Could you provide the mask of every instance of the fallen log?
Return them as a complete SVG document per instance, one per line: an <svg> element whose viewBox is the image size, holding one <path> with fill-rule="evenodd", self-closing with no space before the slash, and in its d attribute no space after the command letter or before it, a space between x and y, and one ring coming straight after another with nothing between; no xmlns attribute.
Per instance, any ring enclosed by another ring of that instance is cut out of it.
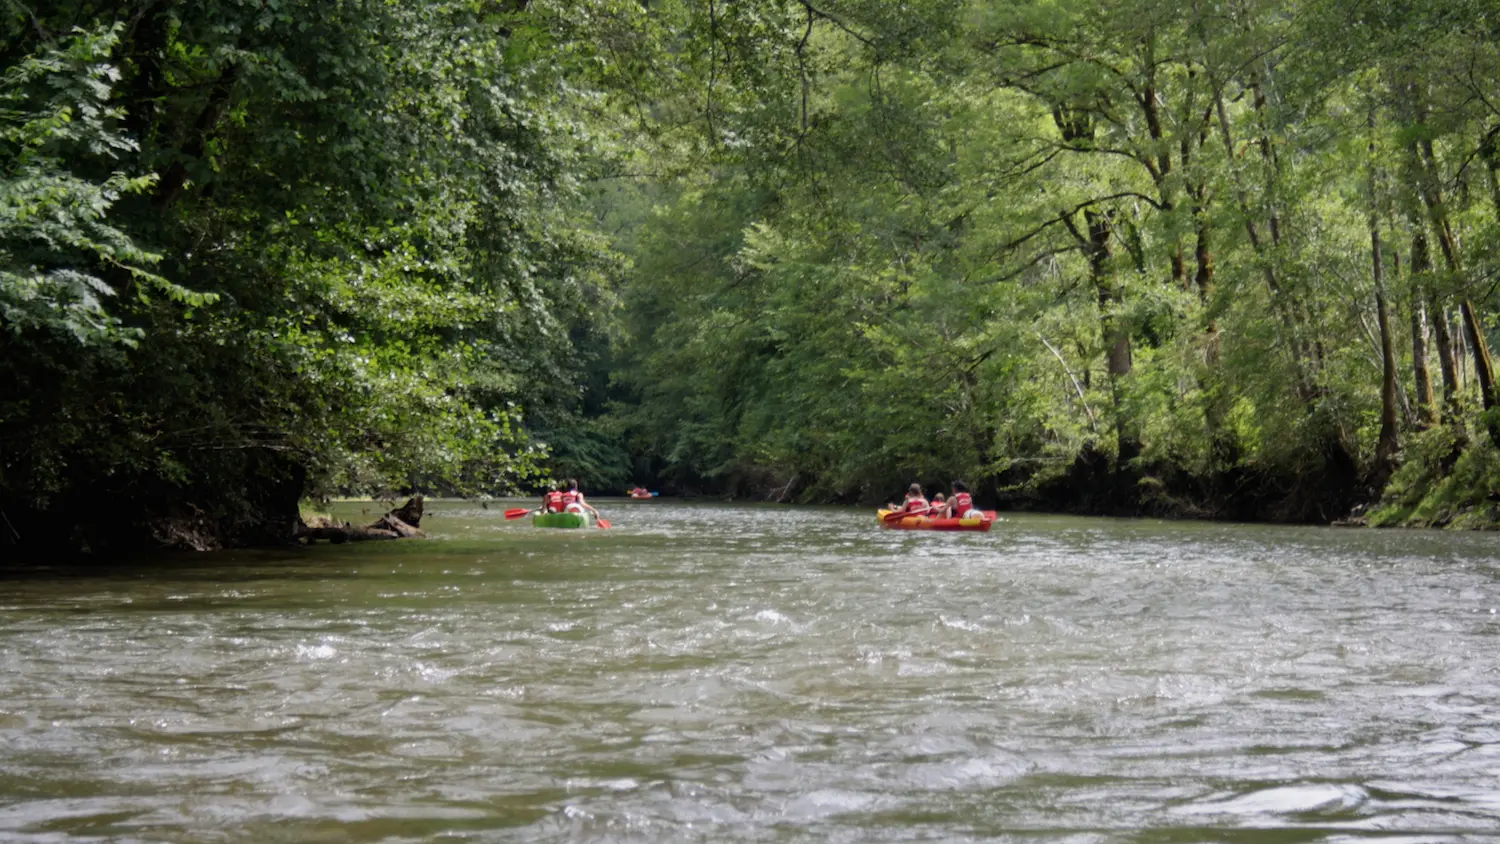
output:
<svg viewBox="0 0 1500 844"><path fill-rule="evenodd" d="M340 526L309 528L299 531L296 538L304 540L309 544L314 544L320 540L326 540L333 544L340 544L349 541L386 540L402 538L394 531L369 527L357 527L346 523Z"/></svg>
<svg viewBox="0 0 1500 844"><path fill-rule="evenodd" d="M393 517L413 528L420 528L420 524L424 510L424 497L419 494L412 497L401 507L388 512L387 517Z"/></svg>
<svg viewBox="0 0 1500 844"><path fill-rule="evenodd" d="M387 530L393 532L402 538L425 538L425 532L407 523L393 514L387 514L372 525L371 529Z"/></svg>
<svg viewBox="0 0 1500 844"><path fill-rule="evenodd" d="M335 545L350 541L386 540L405 538L423 538L427 535L418 526L423 514L423 496L417 495L408 500L402 507L392 510L368 526L357 527L348 522L337 523L328 517L315 516L305 520L299 519L294 538L312 545L323 539Z"/></svg>

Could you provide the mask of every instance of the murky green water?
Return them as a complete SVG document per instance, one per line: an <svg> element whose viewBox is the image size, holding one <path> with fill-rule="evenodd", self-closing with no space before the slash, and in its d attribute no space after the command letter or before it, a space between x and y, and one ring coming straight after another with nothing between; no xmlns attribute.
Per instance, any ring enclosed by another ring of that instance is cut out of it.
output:
<svg viewBox="0 0 1500 844"><path fill-rule="evenodd" d="M988 535L881 532L867 511L682 505L608 502L614 531L542 531L466 505L437 503L427 523L433 540L198 557L115 573L52 571L0 578L0 841L879 841L1262 842L1475 839L1500 828L1500 581L1493 536L1010 517Z"/></svg>

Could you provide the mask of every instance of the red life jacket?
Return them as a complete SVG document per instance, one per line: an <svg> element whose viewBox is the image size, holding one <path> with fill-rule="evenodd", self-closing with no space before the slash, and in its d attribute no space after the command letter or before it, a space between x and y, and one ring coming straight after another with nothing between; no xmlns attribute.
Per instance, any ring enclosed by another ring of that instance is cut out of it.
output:
<svg viewBox="0 0 1500 844"><path fill-rule="evenodd" d="M558 511L565 510L568 505L576 503L580 500L581 496L578 492L570 490L565 492L560 493L560 498L561 506Z"/></svg>
<svg viewBox="0 0 1500 844"><path fill-rule="evenodd" d="M958 492L952 499L954 506L954 515L961 518L973 508L973 500L971 494L967 492Z"/></svg>
<svg viewBox="0 0 1500 844"><path fill-rule="evenodd" d="M564 505L564 493L555 490L546 494L545 499L545 508L550 512L562 512Z"/></svg>
<svg viewBox="0 0 1500 844"><path fill-rule="evenodd" d="M912 513L918 513L930 510L929 504L925 498L912 498L908 497L905 501L903 509L907 512Z"/></svg>

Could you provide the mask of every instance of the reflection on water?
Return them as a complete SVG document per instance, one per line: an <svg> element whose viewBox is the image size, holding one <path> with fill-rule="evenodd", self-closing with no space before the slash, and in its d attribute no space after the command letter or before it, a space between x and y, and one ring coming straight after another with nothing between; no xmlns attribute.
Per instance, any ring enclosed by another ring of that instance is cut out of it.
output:
<svg viewBox="0 0 1500 844"><path fill-rule="evenodd" d="M1009 517L987 535L885 532L866 511L690 505L608 502L614 531L544 531L465 504L437 503L427 524L433 540L176 558L106 571L13 572L0 581L0 838L8 841L739 840L1311 841L1454 840L1500 830L1500 592L1490 536Z"/></svg>

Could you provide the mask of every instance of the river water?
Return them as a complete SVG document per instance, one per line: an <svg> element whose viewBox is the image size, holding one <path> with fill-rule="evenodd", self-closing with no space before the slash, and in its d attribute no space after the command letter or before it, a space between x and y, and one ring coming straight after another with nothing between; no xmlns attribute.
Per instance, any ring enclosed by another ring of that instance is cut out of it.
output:
<svg viewBox="0 0 1500 844"><path fill-rule="evenodd" d="M1500 829L1500 573L1494 536L1007 516L988 535L880 531L870 511L654 503L606 502L614 530L548 531L457 501L430 504L430 540L177 557L106 570L14 570L0 578L0 841L748 841L1303 842L1479 840Z"/></svg>

